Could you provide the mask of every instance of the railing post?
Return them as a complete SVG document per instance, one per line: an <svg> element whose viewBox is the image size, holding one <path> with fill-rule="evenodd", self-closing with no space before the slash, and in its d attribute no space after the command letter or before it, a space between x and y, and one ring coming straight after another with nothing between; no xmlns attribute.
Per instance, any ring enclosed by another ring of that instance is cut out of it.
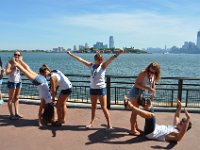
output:
<svg viewBox="0 0 200 150"><path fill-rule="evenodd" d="M181 102L182 98L182 89L183 83L183 79L179 79L178 82L178 98Z"/></svg>
<svg viewBox="0 0 200 150"><path fill-rule="evenodd" d="M107 85L107 108L110 109L111 93L110 95L110 93L111 89L110 91L110 79L111 81L110 76L107 76L107 83L106 81Z"/></svg>

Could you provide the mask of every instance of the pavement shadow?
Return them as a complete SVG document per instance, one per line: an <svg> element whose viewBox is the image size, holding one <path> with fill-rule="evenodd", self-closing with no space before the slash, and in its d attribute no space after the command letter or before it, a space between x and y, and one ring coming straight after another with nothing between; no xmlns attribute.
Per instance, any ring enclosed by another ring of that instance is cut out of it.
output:
<svg viewBox="0 0 200 150"><path fill-rule="evenodd" d="M152 146L150 147L153 149L168 149L166 150L173 149L177 144L177 142L173 142L169 143L166 147L158 145Z"/></svg>
<svg viewBox="0 0 200 150"><path fill-rule="evenodd" d="M129 134L129 130L127 129L117 127L113 127L113 129L103 129L97 130L97 131L93 133L88 136L89 142L86 143L86 145L99 143L116 144L131 144L140 142L144 142L148 140L143 136L142 135L137 137L132 138L128 140L123 141L119 140L117 140L125 136L133 136Z"/></svg>
<svg viewBox="0 0 200 150"><path fill-rule="evenodd" d="M58 131L68 130L71 131L83 131L94 130L98 130L101 128L94 128L88 129L84 126L86 125L64 125L59 127L48 125L46 126L44 126L38 129L45 130L50 130L52 133L52 137L56 137L57 134L55 133Z"/></svg>
<svg viewBox="0 0 200 150"><path fill-rule="evenodd" d="M34 120L32 119L21 118L16 120L11 120L9 119L9 115L0 115L0 126L12 126L10 125L17 127L33 126L38 126L38 122L35 118Z"/></svg>

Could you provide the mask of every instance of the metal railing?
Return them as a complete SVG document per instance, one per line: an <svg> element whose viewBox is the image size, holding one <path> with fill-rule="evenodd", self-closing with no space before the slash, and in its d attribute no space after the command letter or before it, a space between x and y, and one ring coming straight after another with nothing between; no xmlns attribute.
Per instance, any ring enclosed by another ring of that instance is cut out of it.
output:
<svg viewBox="0 0 200 150"><path fill-rule="evenodd" d="M195 78L175 77L163 77L160 83L156 85L156 96L153 101L154 106L167 107L176 107L176 98L178 97L186 107L196 108L200 108L200 78ZM107 93L107 105L109 109L114 105L123 105L123 100L125 95L128 95L129 91L133 85L136 78L136 76L114 76L106 75ZM90 88L89 83L90 85L90 75L65 74L69 78L73 85L72 92L69 99L70 102L79 103L90 103L90 96L89 92ZM36 100L40 98L38 98L38 92L35 86L27 79L23 79L23 84L20 97L22 99L32 99ZM3 97L8 97L7 92L7 78L4 78L2 88Z"/></svg>

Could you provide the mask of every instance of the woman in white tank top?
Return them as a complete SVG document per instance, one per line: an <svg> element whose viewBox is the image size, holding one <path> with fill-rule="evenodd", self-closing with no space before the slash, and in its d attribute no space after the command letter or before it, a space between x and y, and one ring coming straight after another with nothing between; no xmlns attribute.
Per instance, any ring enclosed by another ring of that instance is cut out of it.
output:
<svg viewBox="0 0 200 150"><path fill-rule="evenodd" d="M102 108L107 121L108 127L108 129L112 128L110 116L109 112L107 108L106 86L105 81L105 74L107 66L118 56L125 51L123 50L119 50L115 55L110 57L108 60L104 61L103 60L103 56L98 53L94 56L94 59L95 63L89 62L73 54L69 51L67 53L71 56L85 65L89 68L91 73L90 80L90 94L92 106L91 116L91 120L89 124L85 127L87 128L89 128L93 127L93 123L94 123L96 108L98 98L99 99L101 107Z"/></svg>
<svg viewBox="0 0 200 150"><path fill-rule="evenodd" d="M52 99L54 102L57 94L57 87L61 89L56 105L58 118L57 116L57 120L58 119L54 124L54 126L61 126L65 121L67 113L67 108L66 103L68 99L70 94L71 94L72 90L71 91L72 86L71 82L69 80L61 71L57 70L53 70L52 72L51 70L49 75L51 76L50 83L51 81L51 89Z"/></svg>
<svg viewBox="0 0 200 150"><path fill-rule="evenodd" d="M19 113L19 96L21 91L22 83L21 78L20 71L14 64L12 60L8 60L10 61L7 63L5 71L7 76L8 76L8 84L7 82L8 90L8 97L9 95L8 102L8 109L10 114L9 119L14 120L19 119L17 118L22 118L24 117L20 114ZM21 52L19 51L15 51L14 54L14 58L16 62L19 62L19 60L22 56ZM12 104L14 104L14 111L13 113Z"/></svg>

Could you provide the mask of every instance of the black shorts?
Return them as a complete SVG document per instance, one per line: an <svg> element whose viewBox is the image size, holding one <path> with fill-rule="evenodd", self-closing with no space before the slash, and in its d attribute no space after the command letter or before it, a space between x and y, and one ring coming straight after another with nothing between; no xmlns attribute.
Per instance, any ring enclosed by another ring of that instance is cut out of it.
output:
<svg viewBox="0 0 200 150"><path fill-rule="evenodd" d="M64 95L70 95L72 92L71 88L69 89L61 90L61 92L60 93Z"/></svg>
<svg viewBox="0 0 200 150"><path fill-rule="evenodd" d="M156 118L155 117L151 117L153 118L145 119L144 133L146 135L150 134L151 133L155 130L156 120ZM154 112L154 110L152 109L148 110L151 112Z"/></svg>

